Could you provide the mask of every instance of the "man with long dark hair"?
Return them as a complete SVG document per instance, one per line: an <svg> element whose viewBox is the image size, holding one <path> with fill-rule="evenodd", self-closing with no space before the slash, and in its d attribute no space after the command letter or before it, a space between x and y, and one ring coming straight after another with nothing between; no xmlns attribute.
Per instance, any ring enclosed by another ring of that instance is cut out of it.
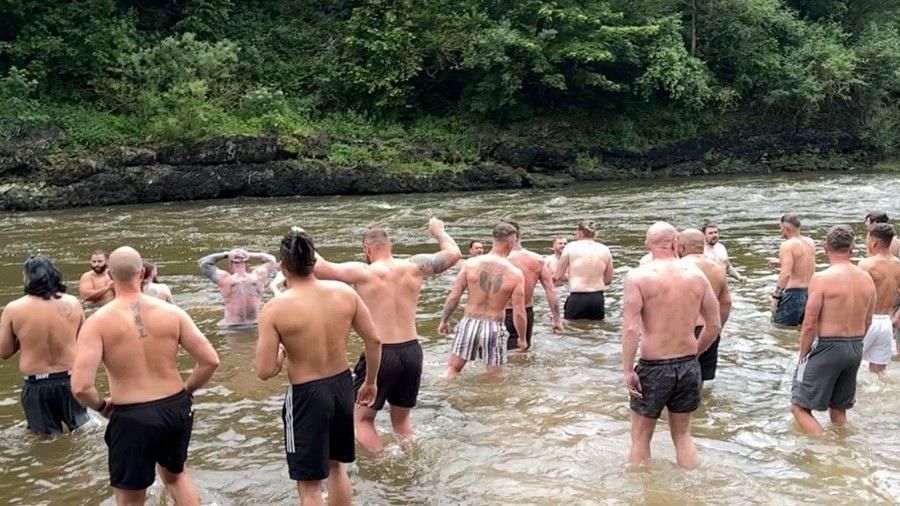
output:
<svg viewBox="0 0 900 506"><path fill-rule="evenodd" d="M7 305L0 317L0 357L6 360L20 350L19 368L25 379L21 397L29 430L38 434L58 434L63 432L63 424L71 431L89 421L86 410L77 402L70 391L70 376L75 357L77 333L84 319L82 307L75 297L65 294L66 288L62 281L62 274L47 256L37 255L28 258L24 265L25 295Z"/></svg>

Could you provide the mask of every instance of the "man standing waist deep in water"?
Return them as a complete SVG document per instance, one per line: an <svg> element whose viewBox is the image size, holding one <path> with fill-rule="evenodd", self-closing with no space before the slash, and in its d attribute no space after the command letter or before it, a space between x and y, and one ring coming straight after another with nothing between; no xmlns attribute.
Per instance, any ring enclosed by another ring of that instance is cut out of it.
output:
<svg viewBox="0 0 900 506"><path fill-rule="evenodd" d="M112 300L114 296L114 291L112 279L109 276L107 263L108 259L107 254L101 250L97 250L91 256L90 262L91 270L83 274L80 279L78 287L80 298L86 302L93 304L97 306L102 306Z"/></svg>
<svg viewBox="0 0 900 506"><path fill-rule="evenodd" d="M613 280L613 257L608 247L594 240L595 234L595 226L593 222L580 222L576 230L576 240L566 245L558 262L554 280L562 280L568 276L570 294L565 303L564 316L567 320L580 319L603 320L605 316L604 290Z"/></svg>
<svg viewBox="0 0 900 506"><path fill-rule="evenodd" d="M231 251L208 255L199 261L200 269L204 276L217 284L223 297L225 306L224 323L229 326L247 326L256 324L258 313L267 281L277 268L275 257L266 253L250 253L242 249L236 249ZM214 264L223 259L229 259L231 273L217 268ZM262 260L263 264L248 272L247 267L247 262L254 258Z"/></svg>
<svg viewBox="0 0 900 506"><path fill-rule="evenodd" d="M803 321L808 294L808 285L815 271L815 244L809 237L803 236L800 232L801 223L799 217L795 214L790 213L782 216L780 223L781 236L786 239L779 248L779 257L780 271L776 287L772 295L772 322L777 325L791 327L799 326Z"/></svg>

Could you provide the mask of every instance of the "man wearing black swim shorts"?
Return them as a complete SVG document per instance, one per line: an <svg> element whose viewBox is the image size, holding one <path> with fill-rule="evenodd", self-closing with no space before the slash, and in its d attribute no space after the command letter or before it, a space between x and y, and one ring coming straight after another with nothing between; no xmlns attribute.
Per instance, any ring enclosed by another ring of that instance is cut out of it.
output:
<svg viewBox="0 0 900 506"><path fill-rule="evenodd" d="M192 394L208 382L220 362L217 353L187 314L172 304L142 293L141 288L142 261L138 252L128 246L113 251L108 260L116 297L86 320L78 336L78 346L72 378L72 389L79 402L109 418L105 438L109 451L110 482L118 504L143 504L148 487L154 482L156 468L163 483L176 504L199 504L200 498L185 467L193 423ZM192 372L183 382L177 362L179 346L197 361ZM102 361L107 373L110 396L104 399L95 388L96 371Z"/></svg>
<svg viewBox="0 0 900 506"><path fill-rule="evenodd" d="M576 240L566 245L557 264L554 280L568 279L570 293L564 305L564 317L568 320L585 319L602 321L605 317L605 306L604 291L612 281L614 271L612 254L607 246L595 241L596 227L593 221L585 221L578 224L575 235Z"/></svg>
<svg viewBox="0 0 900 506"><path fill-rule="evenodd" d="M674 227L666 223L656 223L648 229L645 244L654 259L628 273L623 298L623 371L625 384L630 396L631 420L631 447L629 461L634 465L650 459L650 443L657 420L665 407L669 410L669 422L679 467L694 468L699 465L699 456L691 435L690 427L691 413L700 405L701 373L697 356L709 347L721 329L718 303L709 282L701 270L692 264L678 261L678 235ZM698 318L703 318L704 326L698 341L692 331ZM640 345L641 357L636 368L633 362Z"/></svg>
<svg viewBox="0 0 900 506"><path fill-rule="evenodd" d="M282 240L280 250L282 272L287 280L287 290L263 306L258 325L259 333L255 361L256 374L264 380L278 375L286 357L290 382L282 410L285 448L290 478L296 481L301 504L322 504L321 481L328 479L329 504L350 505L352 497L352 489L344 464L355 461L353 385L347 357L347 343L351 326L364 341L367 367L365 379L356 396L357 404L369 406L375 401L376 385L381 359L381 347L372 318L366 305L352 288L342 282L318 280L313 273L317 260L313 240L306 232L292 229Z"/></svg>

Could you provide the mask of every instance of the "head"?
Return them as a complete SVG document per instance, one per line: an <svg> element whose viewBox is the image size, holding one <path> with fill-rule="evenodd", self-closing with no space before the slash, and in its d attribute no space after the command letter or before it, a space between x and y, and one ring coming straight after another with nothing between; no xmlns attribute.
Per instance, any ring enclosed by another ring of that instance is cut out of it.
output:
<svg viewBox="0 0 900 506"><path fill-rule="evenodd" d="M101 274L105 273L108 267L108 256L104 250L98 250L93 252L90 259L90 265L92 270L97 274Z"/></svg>
<svg viewBox="0 0 900 506"><path fill-rule="evenodd" d="M117 295L120 292L122 287L132 287L139 291L144 270L143 262L139 253L133 248L127 246L123 246L113 251L109 257L109 272L116 286Z"/></svg>
<svg viewBox="0 0 900 506"><path fill-rule="evenodd" d="M502 222L496 225L493 229L492 234L493 241L492 252L501 255L506 255L515 247L517 240L517 233L515 228L508 223Z"/></svg>
<svg viewBox="0 0 900 506"><path fill-rule="evenodd" d="M889 223L877 222L871 225L868 230L867 241L867 249L870 254L885 252L889 252L891 244L895 235L894 229Z"/></svg>
<svg viewBox="0 0 900 506"><path fill-rule="evenodd" d="M678 238L679 246L679 255L684 256L694 254L703 254L705 246L709 236L696 229L685 229L680 233Z"/></svg>
<svg viewBox="0 0 900 506"><path fill-rule="evenodd" d="M66 292L66 287L63 283L61 273L48 257L41 255L33 255L26 260L24 264L24 294L36 296L46 300L53 298L59 298L59 294Z"/></svg>
<svg viewBox="0 0 900 506"><path fill-rule="evenodd" d="M844 257L849 258L853 251L855 237L852 228L846 225L836 225L828 229L825 245L825 251L829 258L836 257Z"/></svg>
<svg viewBox="0 0 900 506"><path fill-rule="evenodd" d="M592 239L595 237L596 229L595 223L592 221L582 221L577 225L575 235L577 240L588 239Z"/></svg>
<svg viewBox="0 0 900 506"><path fill-rule="evenodd" d="M665 222L656 222L648 228L646 235L645 244L646 249L652 253L655 259L678 258L678 232L673 226Z"/></svg>
<svg viewBox="0 0 900 506"><path fill-rule="evenodd" d="M522 238L522 232L520 224L515 221L509 220L505 222L509 224L515 229L516 233L516 240L517 242L521 242Z"/></svg>
<svg viewBox="0 0 900 506"><path fill-rule="evenodd" d="M239 274L242 273L247 272L247 263L249 260L249 252L240 248L236 248L228 253L228 259L230 263L230 272Z"/></svg>
<svg viewBox="0 0 900 506"><path fill-rule="evenodd" d="M484 246L482 242L474 240L470 242L469 249L469 254L472 256L479 256L484 254Z"/></svg>
<svg viewBox="0 0 900 506"><path fill-rule="evenodd" d="M882 223L887 224L889 221L888 215L882 211L871 211L866 215L865 220L865 224L867 228L871 227L874 224L878 223Z"/></svg>
<svg viewBox="0 0 900 506"><path fill-rule="evenodd" d="M386 230L382 228L372 228L365 233L363 240L363 250L368 262L375 261L392 255L392 243Z"/></svg>
<svg viewBox="0 0 900 506"><path fill-rule="evenodd" d="M316 253L314 241L310 235L304 231L291 230L282 239L280 248L281 268L286 277L297 278L306 278L312 275L316 262Z"/></svg>
<svg viewBox="0 0 900 506"><path fill-rule="evenodd" d="M799 216L794 213L783 214L780 220L780 231L783 238L788 238L793 237L799 234L801 223Z"/></svg>
<svg viewBox="0 0 900 506"><path fill-rule="evenodd" d="M712 222L706 222L702 229L702 234L704 235L705 243L711 246L713 246L719 242L719 228L717 224Z"/></svg>
<svg viewBox="0 0 900 506"><path fill-rule="evenodd" d="M142 284L153 282L157 282L157 270L155 264L145 261L143 263L142 280Z"/></svg>
<svg viewBox="0 0 900 506"><path fill-rule="evenodd" d="M567 237L561 236L555 239L553 243L553 251L558 257L562 252L568 242Z"/></svg>

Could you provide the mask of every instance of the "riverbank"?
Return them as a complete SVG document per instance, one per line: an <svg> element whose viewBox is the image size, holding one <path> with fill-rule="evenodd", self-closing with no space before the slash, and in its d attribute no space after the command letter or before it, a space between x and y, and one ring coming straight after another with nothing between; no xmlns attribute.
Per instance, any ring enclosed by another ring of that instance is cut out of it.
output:
<svg viewBox="0 0 900 506"><path fill-rule="evenodd" d="M304 195L339 195L457 191L552 187L595 181L688 176L861 169L873 166L879 160L856 135L841 131L741 127L642 151L597 146L486 137L473 140L474 149L461 150L446 141L399 138L351 139L320 133L280 136L223 137L151 147L122 147L100 150L90 155L65 153L32 146L10 152L0 158L0 210L15 211L224 198L244 196L265 197Z"/></svg>

